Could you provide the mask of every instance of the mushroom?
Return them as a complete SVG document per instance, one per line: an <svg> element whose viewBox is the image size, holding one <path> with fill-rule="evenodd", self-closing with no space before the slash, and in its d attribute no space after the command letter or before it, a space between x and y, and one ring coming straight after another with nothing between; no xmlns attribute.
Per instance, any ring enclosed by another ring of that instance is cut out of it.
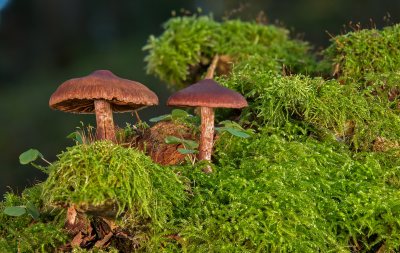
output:
<svg viewBox="0 0 400 253"><path fill-rule="evenodd" d="M248 106L247 102L243 96L237 92L222 86L212 79L207 78L196 83L186 88L181 90L170 96L167 102L167 105L172 106L181 106L200 107L201 124L201 133L199 147L199 154L198 156L199 160L204 160L211 161L211 156L213 144L214 132L214 108L242 108ZM208 165L205 170L206 174L212 172L210 167Z"/></svg>
<svg viewBox="0 0 400 253"><path fill-rule="evenodd" d="M95 113L96 117L97 130L96 131L97 139L102 140L104 139L116 142L115 131L112 112L123 112L134 111L152 105L158 105L158 96L141 83L121 78L116 76L111 72L107 70L98 70L85 77L71 79L66 81L60 85L50 98L49 105L52 109L56 109L62 111L75 113L88 114Z"/></svg>

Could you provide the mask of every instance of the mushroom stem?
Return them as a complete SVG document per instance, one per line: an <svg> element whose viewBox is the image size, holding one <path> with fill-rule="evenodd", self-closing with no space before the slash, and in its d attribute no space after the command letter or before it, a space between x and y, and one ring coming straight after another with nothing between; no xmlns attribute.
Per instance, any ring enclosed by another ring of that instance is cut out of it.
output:
<svg viewBox="0 0 400 253"><path fill-rule="evenodd" d="M212 108L206 107L202 107L200 108L201 114L201 132L199 148L199 157L198 155L199 160L204 160L211 161L211 157L213 145L214 129L214 109ZM208 167L205 172L209 173L212 172L210 166L206 166Z"/></svg>
<svg viewBox="0 0 400 253"><path fill-rule="evenodd" d="M97 129L96 131L97 139L100 140L110 140L114 142L116 142L115 131L113 119L112 111L110 103L104 100L95 100L94 103L96 118Z"/></svg>

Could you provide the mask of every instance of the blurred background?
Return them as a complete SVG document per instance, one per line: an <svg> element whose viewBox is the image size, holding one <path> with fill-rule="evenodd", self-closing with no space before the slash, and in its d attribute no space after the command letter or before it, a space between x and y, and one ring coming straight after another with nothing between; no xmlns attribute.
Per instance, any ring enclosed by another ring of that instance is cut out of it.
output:
<svg viewBox="0 0 400 253"><path fill-rule="evenodd" d="M168 113L170 109L165 106L165 102L170 93L162 82L146 74L143 47L151 34L158 36L162 31L162 24L171 17L172 13L196 12L199 7L204 14L212 13L217 20L227 17L254 21L262 10L268 22L281 24L291 30L293 37L299 37L312 43L316 51L329 44L329 33L333 35L345 32L345 25L361 23L362 27L376 26L378 28L399 22L400 14L400 1L390 0L299 0L295 1L283 0L250 0L246 1L226 0L161 0L143 1L121 0L117 1L105 0L33 0L29 1L15 0L0 0L0 188L0 194L10 191L19 193L27 186L44 179L45 175L32 167L19 165L18 156L28 148L37 148L49 161L54 161L57 154L74 143L65 137L79 126L81 121L92 126L95 120L94 115L76 115L51 110L48 106L48 98L62 82L68 79L86 75L97 69L108 69L121 77L138 81L146 85L158 94L160 99L160 106L146 109L140 111L141 118L146 120L157 115ZM135 123L136 119L128 114L115 114L116 123L123 127L126 122Z"/></svg>

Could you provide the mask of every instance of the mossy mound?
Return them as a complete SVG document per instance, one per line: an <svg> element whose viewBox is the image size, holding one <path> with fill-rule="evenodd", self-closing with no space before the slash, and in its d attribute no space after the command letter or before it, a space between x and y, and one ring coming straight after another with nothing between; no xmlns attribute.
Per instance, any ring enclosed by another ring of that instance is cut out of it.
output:
<svg viewBox="0 0 400 253"><path fill-rule="evenodd" d="M377 96L371 94L371 90L361 90L351 85L342 85L336 80L325 80L319 77L313 77L302 75L283 76L270 71L256 70L249 65L239 65L233 69L231 75L218 78L219 83L241 92L249 102L249 107L243 110L241 120L243 124L256 129L267 126L284 128L288 131L295 131L312 135L321 140L328 138L334 139L346 143L356 151L373 149L374 143L382 137L392 143L400 139L400 119L397 106L397 101L390 101L387 95ZM394 90L394 81L396 76L391 76L389 80ZM379 82L386 82L382 77Z"/></svg>
<svg viewBox="0 0 400 253"><path fill-rule="evenodd" d="M191 179L193 195L187 207L187 211L176 217L179 221L175 230L179 231L180 240L169 243L186 252L225 252L375 252L379 249L399 249L400 242L398 218L400 214L400 206L398 201L399 185L386 180L389 175L399 178L398 161L396 155L389 159L394 163L389 167L382 164L379 159L370 154L366 154L352 157L352 152L342 145L321 143L310 138L299 141L295 140L289 141L278 132L267 131L256 134L251 138L245 140L226 135L221 136L216 149L215 158L217 162L214 174L206 175L189 167L183 170L185 175Z"/></svg>
<svg viewBox="0 0 400 253"><path fill-rule="evenodd" d="M0 205L1 212L0 215L0 251L6 253L13 253L18 251L23 252L52 252L68 240L68 235L63 231L64 220L62 216L62 212L49 210L43 206L43 200L41 197L42 189L42 185L40 184L24 190L21 196L11 193L7 193ZM40 209L40 214L39 219L33 221L32 217L25 215L18 217L12 217L3 213L4 208L14 206L23 206L27 204L29 202Z"/></svg>
<svg viewBox="0 0 400 253"><path fill-rule="evenodd" d="M325 59L332 67L333 73L339 77L343 82L364 82L366 75L373 73L378 74L390 72L397 72L400 68L400 46L399 42L400 38L400 25L397 24L386 28L382 30L372 29L364 29L352 32L332 38L332 44L324 51Z"/></svg>
<svg viewBox="0 0 400 253"><path fill-rule="evenodd" d="M140 151L132 148L127 148L105 141L100 141L88 145L84 144L71 147L58 156L58 161L51 166L49 176L43 185L43 198L48 206L69 206L74 205L86 212L88 209L101 210L104 206L105 216L110 212L112 216L117 216L126 211L135 212L131 215L151 218L154 223L163 223L167 217L172 215L174 201L180 202L185 199L183 186L178 177L170 170L163 169L152 161Z"/></svg>
<svg viewBox="0 0 400 253"><path fill-rule="evenodd" d="M309 52L310 46L306 42L290 39L288 30L271 25L266 26L259 24L234 20L219 22L208 16L179 17L170 19L164 26L165 32L158 38L151 36L145 48L149 53L146 58L148 73L154 74L162 80L166 81L172 87L182 87L200 78L211 61L216 54L225 55L225 60L230 64L250 59L254 57L259 61L258 66L278 72L282 72L282 66L286 66L289 70L307 72L313 69L315 61Z"/></svg>

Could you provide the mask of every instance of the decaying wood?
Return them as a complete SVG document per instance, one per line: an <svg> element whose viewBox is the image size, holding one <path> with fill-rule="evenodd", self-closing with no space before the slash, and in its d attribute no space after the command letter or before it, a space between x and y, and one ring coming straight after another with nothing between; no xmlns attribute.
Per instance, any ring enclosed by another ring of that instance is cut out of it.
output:
<svg viewBox="0 0 400 253"><path fill-rule="evenodd" d="M113 235L112 231L111 233L110 231L108 234L103 237L104 238L100 240L95 243L94 247L100 248L104 246L106 246L106 245L109 241Z"/></svg>
<svg viewBox="0 0 400 253"><path fill-rule="evenodd" d="M67 210L67 221L68 225L74 225L76 220L77 212L75 208L75 206L71 205L73 206L70 206Z"/></svg>
<svg viewBox="0 0 400 253"><path fill-rule="evenodd" d="M79 233L75 235L75 236L71 242L72 243L70 243L72 247L77 247L81 246L81 244L83 241L83 237L82 232L79 232Z"/></svg>
<svg viewBox="0 0 400 253"><path fill-rule="evenodd" d="M166 165L174 165L179 164L185 161L185 155L178 152L177 149L180 148L185 148L180 144L166 144L164 139L168 136L174 136L185 139L195 140L196 137L192 130L187 126L169 121L161 121L156 124L152 127L145 131L145 133L138 140L137 147L151 157L153 161L159 164Z"/></svg>

